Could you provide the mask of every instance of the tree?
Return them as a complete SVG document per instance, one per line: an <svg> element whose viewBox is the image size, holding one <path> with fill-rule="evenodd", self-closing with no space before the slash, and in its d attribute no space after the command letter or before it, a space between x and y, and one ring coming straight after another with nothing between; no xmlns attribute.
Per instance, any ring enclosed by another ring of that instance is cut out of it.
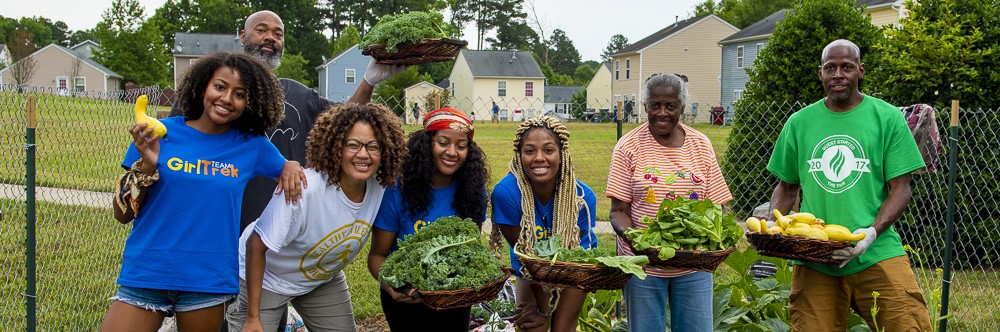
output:
<svg viewBox="0 0 1000 332"><path fill-rule="evenodd" d="M571 116L578 120L584 120L584 114L586 110L587 102L587 89L582 89L572 95L572 102L570 112Z"/></svg>
<svg viewBox="0 0 1000 332"><path fill-rule="evenodd" d="M89 29L87 30L80 30L74 31L70 34L69 39L69 45L76 45L83 42L88 40L95 41L97 40L95 33L93 29Z"/></svg>
<svg viewBox="0 0 1000 332"><path fill-rule="evenodd" d="M570 86L575 85L576 82L574 81L573 77L556 72L549 66L541 63L540 68L546 78L545 85L566 86Z"/></svg>
<svg viewBox="0 0 1000 332"><path fill-rule="evenodd" d="M624 35L618 34L614 34L611 38L607 46L601 55L602 62L610 62L611 56L618 53L624 49L629 46L628 39ZM713 0L706 0L711 1Z"/></svg>
<svg viewBox="0 0 1000 332"><path fill-rule="evenodd" d="M695 6L694 16L700 16L710 14L714 14L738 28L742 29L774 13L779 10L792 7L796 0L721 0L717 3L713 0L706 0L702 3Z"/></svg>
<svg viewBox="0 0 1000 332"><path fill-rule="evenodd" d="M33 33L24 29L16 29L14 33L14 37L11 44L7 45L9 46L12 59L11 69L10 71L18 91L23 92L35 73L38 63L32 56L36 49L33 41L34 37Z"/></svg>
<svg viewBox="0 0 1000 332"><path fill-rule="evenodd" d="M476 46L477 49L483 49L483 42L486 41L486 36L495 29L499 29L520 19L524 19L527 15L523 12L522 5L522 0L449 0L449 7L452 13L451 23L459 27L464 27L466 23L475 22L477 35ZM520 29L520 27L514 27L515 31Z"/></svg>
<svg viewBox="0 0 1000 332"><path fill-rule="evenodd" d="M348 25L341 33L339 37L332 42L331 56L335 56L347 49L353 47L357 47L361 39L359 32L353 25Z"/></svg>
<svg viewBox="0 0 1000 332"><path fill-rule="evenodd" d="M299 82L308 87L313 87L316 76L317 76L314 71L311 75L307 68L307 62L301 55L297 54L286 53L282 56L281 65L274 72L277 77L291 79Z"/></svg>
<svg viewBox="0 0 1000 332"><path fill-rule="evenodd" d="M495 50L513 50L526 51L531 50L532 46L538 43L538 37L534 30L527 25L526 21L522 18L514 18L509 24L503 25L497 28L497 32L495 37L487 37L486 40L490 45L490 49Z"/></svg>
<svg viewBox="0 0 1000 332"><path fill-rule="evenodd" d="M578 51L563 30L559 29L555 29L549 41L548 45L550 50L547 64L556 72L565 75L572 75L581 61L581 57Z"/></svg>
<svg viewBox="0 0 1000 332"><path fill-rule="evenodd" d="M103 50L96 50L94 56L95 60L123 76L126 82L134 82L142 86L158 84L167 85L169 81L168 65L170 58L164 45L159 28L153 23L146 21L143 14L144 10L137 0L115 0L110 8L102 14L102 20L95 29L95 33ZM146 47L136 47L136 45L149 45Z"/></svg>
<svg viewBox="0 0 1000 332"><path fill-rule="evenodd" d="M575 70L573 74L573 78L577 85L584 86L588 85L590 81L596 73L599 65L595 65L587 63L581 63Z"/></svg>
<svg viewBox="0 0 1000 332"><path fill-rule="evenodd" d="M926 0L918 2L907 2L906 7L910 12L910 16L902 20L900 28L887 30L887 37L881 48L885 54L892 54L879 68L870 67L870 81L878 85L878 91L892 101L902 105L917 103L927 103L939 108L949 106L952 99L960 100L963 107L986 108L1000 106L1000 97L995 93L1000 87L1000 68L995 67L1000 61L1000 27L995 23L1000 11L988 2L973 2L949 0Z"/></svg>
<svg viewBox="0 0 1000 332"><path fill-rule="evenodd" d="M734 105L734 122L729 139L729 149L725 155L723 170L732 191L742 193L731 203L737 214L751 215L754 207L769 197L774 185L771 175L765 170L778 130L761 132L761 123L777 130L799 107L792 103L812 103L824 97L825 92L818 78L818 68L823 47L831 41L842 38L855 42L861 49L864 61L869 69L879 67L881 62L878 53L873 51L883 37L881 29L875 26L853 0L802 0L777 27L766 47L759 54L752 68L748 69L749 80L741 98ZM861 81L861 91L866 91L867 81Z"/></svg>

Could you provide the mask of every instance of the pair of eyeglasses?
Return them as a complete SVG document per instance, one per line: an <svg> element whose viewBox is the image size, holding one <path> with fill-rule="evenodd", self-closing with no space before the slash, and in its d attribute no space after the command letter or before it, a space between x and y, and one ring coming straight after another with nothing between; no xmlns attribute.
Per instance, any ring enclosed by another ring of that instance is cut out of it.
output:
<svg viewBox="0 0 1000 332"><path fill-rule="evenodd" d="M347 139L345 145L348 151L352 153L359 153L363 147L370 155L376 156L380 155L381 149L381 145L376 141L372 141L365 143L355 139Z"/></svg>

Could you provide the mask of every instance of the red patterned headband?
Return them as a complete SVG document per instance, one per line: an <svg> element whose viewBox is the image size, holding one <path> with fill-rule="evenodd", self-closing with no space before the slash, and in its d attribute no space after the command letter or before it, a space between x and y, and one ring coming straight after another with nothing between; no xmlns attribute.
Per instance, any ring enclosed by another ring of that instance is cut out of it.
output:
<svg viewBox="0 0 1000 332"><path fill-rule="evenodd" d="M453 108L447 107L428 112L423 119L424 129L433 131L446 129L450 129L466 133L471 140L474 134L474 130L473 123L465 113Z"/></svg>

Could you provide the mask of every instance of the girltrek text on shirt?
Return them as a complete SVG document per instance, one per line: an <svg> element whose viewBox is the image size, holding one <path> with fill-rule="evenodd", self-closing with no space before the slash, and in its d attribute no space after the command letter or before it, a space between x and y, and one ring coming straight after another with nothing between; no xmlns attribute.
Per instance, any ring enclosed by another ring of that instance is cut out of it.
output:
<svg viewBox="0 0 1000 332"><path fill-rule="evenodd" d="M237 178L239 170L232 164L228 163L199 159L195 162L190 162L174 156L167 161L167 166L170 170L209 176L215 176L219 175L228 177Z"/></svg>

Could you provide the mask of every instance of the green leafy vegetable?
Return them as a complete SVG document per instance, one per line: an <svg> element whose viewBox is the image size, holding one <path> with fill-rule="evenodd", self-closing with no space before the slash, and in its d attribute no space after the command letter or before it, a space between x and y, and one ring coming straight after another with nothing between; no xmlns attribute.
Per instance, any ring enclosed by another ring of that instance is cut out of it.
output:
<svg viewBox="0 0 1000 332"><path fill-rule="evenodd" d="M393 53L397 51L396 45L402 42L415 41L426 38L444 38L448 37L442 13L436 12L411 12L403 14L383 16L379 21L365 36L359 44L359 49L374 44L385 44L388 52Z"/></svg>
<svg viewBox="0 0 1000 332"><path fill-rule="evenodd" d="M664 260L672 258L677 250L687 250L702 251L727 249L735 245L738 240L742 235L742 228L737 224L735 215L723 211L720 204L714 203L710 199L700 200L691 200L683 196L677 196L674 200L666 199L661 202L655 219L644 215L639 221L647 228L628 229L625 234L633 241L633 248L640 251L652 248L659 249L658 258Z"/></svg>
<svg viewBox="0 0 1000 332"><path fill-rule="evenodd" d="M490 253L479 237L479 229L471 219L463 219L456 217L442 217L422 228L417 233L405 236L398 244L400 249L388 256L379 273L380 280L392 288L412 287L422 290L449 290L473 287L479 288L484 284L502 276L501 265Z"/></svg>
<svg viewBox="0 0 1000 332"><path fill-rule="evenodd" d="M646 275L643 269L643 265L648 264L650 260L645 256L617 256L604 250L596 248L590 249L585 249L581 247L576 247L572 249L563 248L561 236L553 235L548 238L535 242L535 251L538 256L521 253L515 250L518 255L525 257L552 261L569 262L587 264L594 264L606 266L618 269L626 273L636 275L641 279L645 279Z"/></svg>

